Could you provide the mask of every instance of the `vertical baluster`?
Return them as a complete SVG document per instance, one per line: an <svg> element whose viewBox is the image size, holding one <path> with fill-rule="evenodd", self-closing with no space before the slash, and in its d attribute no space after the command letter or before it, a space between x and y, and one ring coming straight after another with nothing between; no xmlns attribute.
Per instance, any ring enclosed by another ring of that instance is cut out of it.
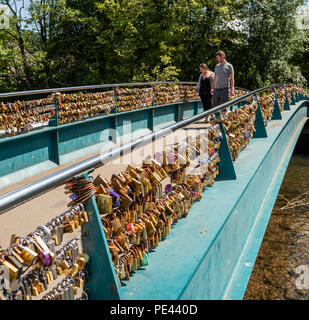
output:
<svg viewBox="0 0 309 320"><path fill-rule="evenodd" d="M254 125L256 131L254 132L253 137L254 138L267 138L267 133L264 122L260 104L259 99L257 94L256 93L255 97L257 104L258 107L256 111L256 117Z"/></svg>
<svg viewBox="0 0 309 320"><path fill-rule="evenodd" d="M88 223L82 224L82 242L83 250L90 256L89 261L85 267L89 275L89 279L85 284L84 288L89 290L89 295L92 300L120 300L119 291L119 286L113 264L106 238L103 228L95 198L93 195L86 203L85 208L88 214ZM88 179L88 172L82 176Z"/></svg>
<svg viewBox="0 0 309 320"><path fill-rule="evenodd" d="M229 180L234 180L237 178L230 150L228 143L228 142L225 129L223 124L220 120L219 126L222 134L222 140L220 146L219 153L220 161L218 164L219 169L219 173L217 177L216 176L216 181ZM219 111L216 115L217 118L220 117Z"/></svg>
<svg viewBox="0 0 309 320"><path fill-rule="evenodd" d="M274 104L274 108L272 118L271 120L282 120L282 117L278 101L277 93L275 87L272 89L274 89L275 97Z"/></svg>
<svg viewBox="0 0 309 320"><path fill-rule="evenodd" d="M284 85L285 99L284 106L284 110L290 110L290 105L288 97L286 90L286 88Z"/></svg>

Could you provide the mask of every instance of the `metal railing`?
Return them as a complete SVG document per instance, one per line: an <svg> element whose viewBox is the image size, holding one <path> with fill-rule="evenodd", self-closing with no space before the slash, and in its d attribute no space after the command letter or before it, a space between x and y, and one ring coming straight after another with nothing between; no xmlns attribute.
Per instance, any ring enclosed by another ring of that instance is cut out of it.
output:
<svg viewBox="0 0 309 320"><path fill-rule="evenodd" d="M98 89L112 89L124 87L137 87L142 86L153 87L157 85L196 85L196 82L191 82L179 81L177 82L146 82L124 83L111 84L93 85L85 86L67 87L46 89L27 91L23 91L7 93L0 93L0 100L7 98L13 101L12 98L25 96L32 97L36 97L48 94L53 95L57 93L71 92L76 91L87 91ZM28 123L23 130L17 134L22 134L48 126L54 126L58 127L60 125L73 122L79 122L85 119L76 119L73 121L64 121L64 123L59 124L59 109L58 104L56 101L52 104L44 107L52 107L54 114L47 122L40 125L34 126L32 121ZM95 115L87 116L87 118L97 118L104 117L110 113L103 112ZM115 98L114 106L110 111L113 113L119 113L123 111L117 111L117 99ZM236 87L235 90L243 90L247 92L249 90L245 89ZM155 93L152 98L153 100L152 104L154 105L154 101ZM52 113L50 112L42 113L47 115ZM32 129L27 126L32 124L33 128ZM144 109L148 107L137 108L140 109ZM30 108L32 110L36 108ZM3 137L7 139L7 136ZM116 98L116 93L114 93Z"/></svg>
<svg viewBox="0 0 309 320"><path fill-rule="evenodd" d="M102 89L115 88L119 87L140 86L151 86L163 84L172 85L172 84L181 85L196 85L198 82L185 82L179 81L181 82L143 82L129 83L107 84L97 85L81 86L69 87L55 88L36 90L25 91L21 91L6 93L0 93L0 99L3 98L26 96L45 94L53 94L59 92L65 92L85 90ZM235 89L248 91L248 89L243 88L239 87L235 87Z"/></svg>
<svg viewBox="0 0 309 320"><path fill-rule="evenodd" d="M242 96L194 116L178 122L174 124L141 137L136 140L121 145L105 152L101 153L55 173L15 190L0 196L0 214L12 209L57 187L63 184L75 176L84 173L102 165L102 164L115 159L130 152L134 149L138 148L156 139L164 136L176 130L184 127L208 116L215 113L218 113L223 110L261 92L279 87L286 86L283 84L275 84L252 91ZM47 92L46 90L42 90L42 92ZM88 88L86 87L77 87L80 88ZM101 88L104 86L97 86Z"/></svg>
<svg viewBox="0 0 309 320"><path fill-rule="evenodd" d="M2 135L6 138L11 136L13 131L13 135L18 135L43 128L43 127L50 126L57 127L69 123L74 123L85 120L85 119L94 118L98 119L104 117L110 113L117 114L124 112L116 109L118 107L117 95L115 91L116 88L133 87L145 87L150 88L159 85L179 85L177 86L186 85L196 85L196 82L136 82L134 83L127 83L107 84L71 87L66 87L46 89L27 91L23 91L7 93L0 93L0 101L6 98L12 103L16 101L14 98L24 97L25 100L32 99L37 100L40 95L45 95L44 98L50 98L57 93L61 94L62 93L85 92L95 91L95 89L99 90L110 89L114 91L114 101L111 101L111 107L94 115L86 115L86 118L73 119L67 120L67 116L64 116L65 121L60 121L61 113L58 101L55 99L52 105L43 106L53 108L49 112L43 113L45 116L52 115L48 120L35 122L37 121L26 121L22 128L19 130L13 128L6 133L3 129ZM152 106L154 106L155 93L152 94ZM149 106L140 106L136 109L144 109L149 108ZM35 108L30 107L29 110L34 110ZM135 110L136 108L131 109ZM195 96L194 100L196 100Z"/></svg>
<svg viewBox="0 0 309 320"><path fill-rule="evenodd" d="M165 84L169 85L173 84L182 85L193 85L197 83L195 82L138 82L134 83L129 83L107 84L83 86L68 87L56 88L37 90L27 91L23 91L8 93L0 93L0 98L20 96L31 95L50 94L58 92L65 92L85 90L102 89L122 87L133 86L152 86L161 84Z"/></svg>

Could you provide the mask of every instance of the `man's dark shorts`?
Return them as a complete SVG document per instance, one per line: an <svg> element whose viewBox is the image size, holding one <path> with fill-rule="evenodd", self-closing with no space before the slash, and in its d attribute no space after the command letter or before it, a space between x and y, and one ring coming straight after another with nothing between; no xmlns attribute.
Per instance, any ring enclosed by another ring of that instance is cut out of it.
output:
<svg viewBox="0 0 309 320"><path fill-rule="evenodd" d="M227 88L224 88L220 89L214 89L213 100L213 107L215 107L224 103L228 101L229 101L229 89Z"/></svg>

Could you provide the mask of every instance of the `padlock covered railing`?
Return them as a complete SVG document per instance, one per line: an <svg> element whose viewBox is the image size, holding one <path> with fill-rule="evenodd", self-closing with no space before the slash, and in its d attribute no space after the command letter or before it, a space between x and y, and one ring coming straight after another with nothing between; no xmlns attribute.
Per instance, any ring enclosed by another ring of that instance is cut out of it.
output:
<svg viewBox="0 0 309 320"><path fill-rule="evenodd" d="M261 88L248 93L240 97L227 102L221 105L204 112L171 125L130 142L80 162L66 169L60 170L56 173L8 193L0 196L0 213L7 211L31 199L49 191L59 186L75 176L81 174L116 158L122 155L129 153L133 149L141 147L150 142L169 133L213 114L219 113L224 110L260 93L265 91L283 86L283 84L277 84ZM292 100L295 104L295 99L292 93ZM47 90L40 91L46 93Z"/></svg>
<svg viewBox="0 0 309 320"><path fill-rule="evenodd" d="M201 198L202 188L213 184L215 180L236 180L236 176L233 163L241 150L241 146L245 148L250 142L251 138L267 137L265 126L270 120L280 119L282 110L289 110L289 105L306 98L303 90L295 85L289 86L279 84L258 89L212 109L181 121L125 144L102 153L33 183L0 197L0 214L65 183L66 193L71 193L69 206L84 204L86 216L78 208L64 214L61 222L64 231L72 233L74 226L81 226L83 250L88 254L80 255L75 244L70 244L66 250L73 250L71 259L77 263L70 267L64 264L61 268L70 275L76 276L80 267L77 262L85 267L85 257L91 258L86 268L90 276L86 286L90 299L121 299L125 294L120 280L130 280L128 270L120 270L119 265L128 266L127 255L122 255L120 265L116 262L113 250L117 250L111 238L111 233L117 233L121 225L115 212L109 222L106 215L112 215L112 209L129 208L133 200L128 196L136 193L143 197L148 196L147 186L156 193L158 183L169 177L171 183L155 204L147 198L145 210L164 210L169 211L163 224L163 238L168 235L172 223L176 223L178 218L188 214L188 208L176 209L175 203L181 204L184 199L192 204ZM168 154L159 152L151 158L144 159L141 169L128 166L125 172L112 176L111 180L98 177L94 179L88 175L96 168L156 140L205 118L212 125L195 139L187 139L181 152L181 144L175 145ZM147 229L145 239L155 232L155 238L151 238L142 251L129 250L135 259L140 260L136 266L131 265L130 270L137 270L139 265L146 265L148 246L157 247L161 237L159 224L155 227L144 217L144 222L152 225L153 231ZM44 266L51 263L54 241L50 241L44 251L44 244L41 240L49 233L41 226L33 236L34 243L41 243L39 261ZM59 288L44 295L43 299L52 299L55 295L63 299L74 299L73 286L84 280L81 274L76 281L66 279ZM132 181L129 172L140 172L145 177L143 192L135 188L129 190L128 186ZM131 236L135 228L131 220L138 226L138 218L126 216L126 230ZM100 208L99 195L102 199L115 197L109 207ZM42 278L38 283L32 286L33 291L32 295L37 295L38 291L44 291ZM187 165L196 160L199 164L189 173L185 173ZM187 155L197 149L198 159ZM15 290L12 298L18 298L21 292ZM154 160L163 155L163 164ZM54 223L51 228L61 227L58 221ZM152 218L156 226L155 217L161 213L157 211ZM264 98L259 95L264 92L268 93ZM205 151L209 157L200 157ZM179 161L182 157L185 161L181 166ZM240 136L235 136L235 132L241 132ZM57 251L60 261L62 253ZM118 241L128 241L120 237ZM140 218L144 215L136 212ZM58 241L62 236L56 235ZM22 243L20 249L25 250ZM175 191L180 198L175 197ZM14 278L19 275L14 273ZM48 277L44 275L46 282Z"/></svg>
<svg viewBox="0 0 309 320"><path fill-rule="evenodd" d="M0 128L0 137L8 137L22 134L49 126L54 128L64 124L80 122L86 119L101 118L113 114L121 114L132 111L148 108L155 106L161 106L184 102L194 101L199 99L196 89L196 83L192 82L141 82L137 83L126 83L83 86L27 91L0 94ZM236 88L236 94L242 94L246 90ZM37 98L43 94L44 98ZM6 98L10 101L3 102ZM22 97L27 100L21 100Z"/></svg>

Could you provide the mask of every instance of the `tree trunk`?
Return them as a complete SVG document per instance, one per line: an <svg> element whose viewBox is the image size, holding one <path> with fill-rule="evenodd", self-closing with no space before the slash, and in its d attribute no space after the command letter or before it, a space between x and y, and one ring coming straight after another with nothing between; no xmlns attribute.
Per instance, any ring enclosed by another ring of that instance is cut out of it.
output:
<svg viewBox="0 0 309 320"><path fill-rule="evenodd" d="M27 62L26 56L25 49L24 41L22 36L22 32L17 22L16 27L18 34L18 43L22 60L25 76L25 81L27 88L28 89L30 90L32 86L31 85L31 79L29 66Z"/></svg>

